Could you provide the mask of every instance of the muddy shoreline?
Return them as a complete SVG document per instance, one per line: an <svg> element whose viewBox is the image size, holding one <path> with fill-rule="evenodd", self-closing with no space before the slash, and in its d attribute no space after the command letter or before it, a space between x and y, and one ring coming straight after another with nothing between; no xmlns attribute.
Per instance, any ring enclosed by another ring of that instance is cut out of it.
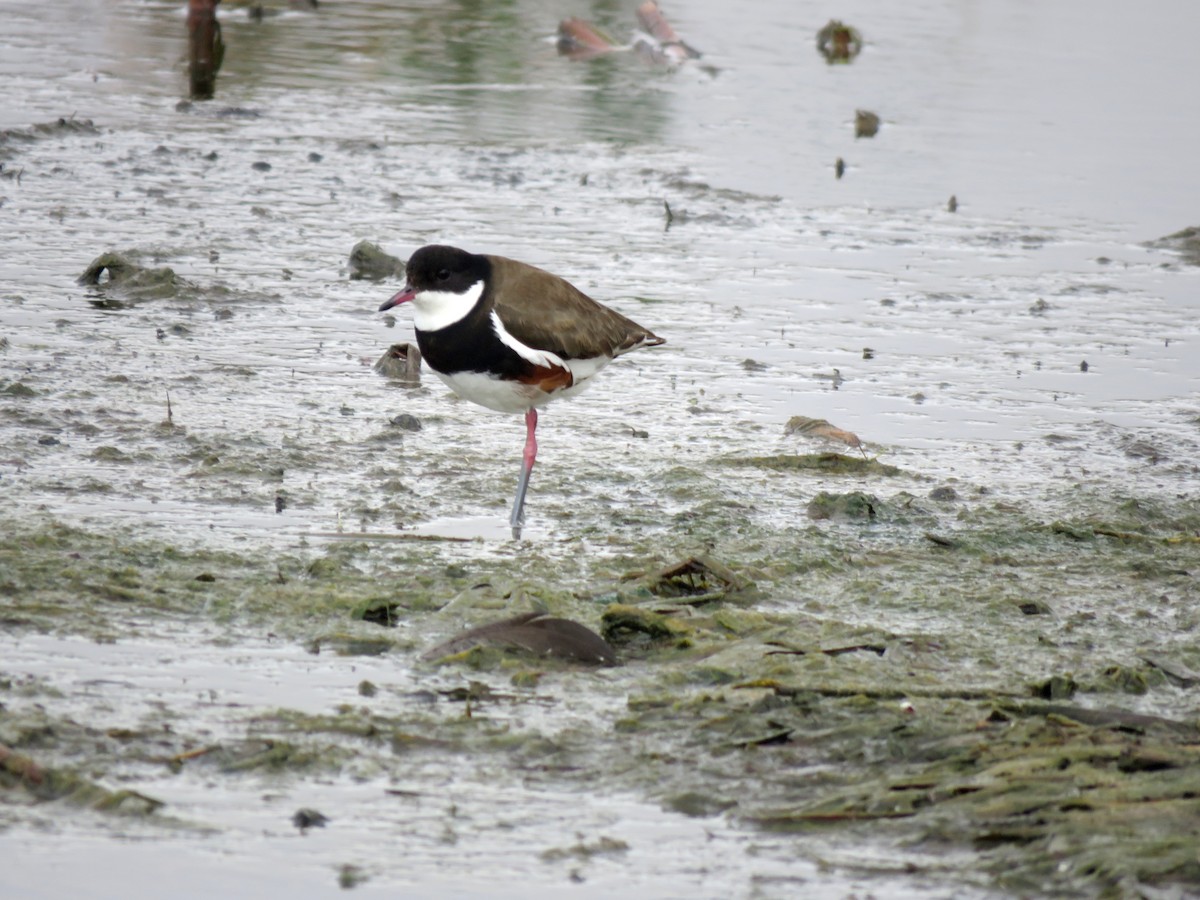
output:
<svg viewBox="0 0 1200 900"><path fill-rule="evenodd" d="M972 503L970 526L955 523L953 542L932 541L931 520L762 530L734 511L714 523L740 536L714 542L709 552L741 576L738 589L705 584L697 602L651 594L641 577L675 548L651 536L566 571L559 552L474 561L469 548L347 540L297 554L188 551L116 529L107 534L10 520L1 552L8 646L36 633L116 644L183 627L210 633L205 653L238 652L239 635L270 635L314 653L379 660L385 672L344 687L344 702L318 713L282 706L241 709L215 741L189 708L175 708L106 725L57 712L83 685L7 675L3 729L9 829L48 804L66 819L95 810L144 817L146 829L221 831L222 823L173 810L172 783L186 775L239 791L247 778L268 776L277 789L298 796L311 780L361 780L427 796L433 784L498 778L538 790L638 796L671 811L777 835L797 852L859 878L1081 895L1194 884L1198 876L1189 825L1198 814L1198 721L1178 706L1188 690L1179 673L1197 665L1188 622L1175 621L1176 644L1154 647L1170 663L1146 661L1140 640L1103 644L1094 632L1107 617L1175 616L1194 607L1200 507L1126 502L1080 511L1073 522L1038 522L1000 504ZM492 650L475 651L442 666L418 662L419 653L461 626L539 607L596 627L617 604L656 618L664 627L625 630L619 669L599 670ZM389 602L397 628L365 622L362 611L376 599ZM117 685L85 688L94 703L120 710ZM583 861L629 840L616 825L604 834L615 845L578 852ZM353 811L332 802L321 810L332 828ZM886 860L855 861L859 845L886 849ZM587 721L563 725L566 708L593 709ZM914 616L929 623L896 629L882 623ZM115 782L136 793L115 795L97 786ZM411 779L415 757L427 778Z"/></svg>
<svg viewBox="0 0 1200 900"><path fill-rule="evenodd" d="M11 103L0 137L0 677L0 894L157 897L165 880L206 896L357 893L475 896L1188 896L1200 881L1194 838L1199 823L1200 383L1193 214L1178 186L1195 125L1172 95L1196 11L1180 2L1147 30L1133 12L1066 4L1029 21L1022 7L862 8L854 59L830 66L791 3L664 9L705 65L648 66L628 52L579 63L557 56L553 26L566 11L536 3L473 10L346 2L259 18L222 3L228 53L211 102L185 101L184 17L173 3L15 7L0 43ZM520 421L479 410L380 355L413 339L410 319L375 312L397 288L398 262L434 240L541 264L668 339L661 352L624 357L579 398L544 411L524 542L511 542L505 522L523 431ZM578 622L610 640L619 665L595 667L486 647L421 658L462 630L535 611ZM604 10L586 18L624 41L633 10ZM878 133L856 140L855 109L876 111ZM1093 55L1124 28L1122 55Z"/></svg>

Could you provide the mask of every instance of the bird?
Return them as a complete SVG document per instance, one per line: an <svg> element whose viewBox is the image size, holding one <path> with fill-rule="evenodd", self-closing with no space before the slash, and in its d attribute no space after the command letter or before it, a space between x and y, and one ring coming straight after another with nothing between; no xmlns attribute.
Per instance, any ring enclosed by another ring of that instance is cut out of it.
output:
<svg viewBox="0 0 1200 900"><path fill-rule="evenodd" d="M554 399L573 396L589 385L594 375L616 357L637 349L665 344L665 339L586 295L566 280L540 268L502 256L472 253L452 246L433 244L417 249L406 264L406 285L378 308L382 312L411 301L417 342L425 363L459 396L496 412L525 414L526 438L518 483L509 522L514 538L520 540L526 494L537 453L538 409Z"/></svg>

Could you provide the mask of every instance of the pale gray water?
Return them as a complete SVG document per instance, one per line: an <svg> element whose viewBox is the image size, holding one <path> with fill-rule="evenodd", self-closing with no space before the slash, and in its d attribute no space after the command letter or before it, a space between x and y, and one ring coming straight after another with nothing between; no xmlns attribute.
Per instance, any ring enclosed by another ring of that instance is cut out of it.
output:
<svg viewBox="0 0 1200 900"><path fill-rule="evenodd" d="M331 896L340 866L358 865L370 879L356 889L371 895L495 897L553 896L565 889L578 896L737 897L757 882L762 897L802 889L818 897L869 888L873 880L836 875L794 855L790 838L745 832L719 820L686 818L629 797L540 788L533 772L515 782L499 770L500 761L485 762L483 777L464 778L454 771L466 762L414 757L399 779L377 770L366 753L336 780L314 779L298 784L252 775L215 787L204 766L190 766L180 775L160 766L157 779L137 773L138 790L170 799L172 816L221 829L210 834L184 826L176 831L98 815L78 815L39 827L11 827L0 834L6 862L0 881L8 897L160 896L165 884L173 896L255 896L269 889L300 897ZM359 703L356 686L363 678L390 685L381 709L421 705L406 692L437 685L427 677L397 684L396 660L312 656L295 646L245 638L232 658L217 655L193 634L174 634L165 642L126 640L115 646L37 636L3 646L5 669L48 679L75 698L59 711L102 728L155 720L162 708L186 712L189 727L213 742L237 743L259 711L283 707L318 714L344 703ZM618 714L626 699L589 674L545 684L545 695L566 694L567 700L492 709L479 714L516 732L569 731L596 717ZM540 859L542 851L595 843L602 837L621 838L631 849L591 858ZM898 865L884 850L823 848L823 857L886 870ZM300 806L329 812L331 823L301 835L288 821ZM923 896L921 882L898 888L897 896ZM449 704L444 716L460 716L461 705ZM138 686L137 700L119 688ZM589 697L573 702L569 697L586 689ZM935 870L953 859L931 860Z"/></svg>
<svg viewBox="0 0 1200 900"><path fill-rule="evenodd" d="M720 72L660 72L627 57L570 65L545 42L557 15L547 4L516 7L497 37L458 38L451 12L352 4L316 15L289 13L256 26L225 10L230 59L217 101L180 114L181 11L168 4L82 5L69 28L47 6L15 4L4 68L11 77L4 116L13 126L48 121L65 112L97 121L100 135L44 139L17 161L22 179L3 183L6 366L42 395L22 408L56 407L61 389L81 419L116 414L136 433L164 418L166 390L190 435L243 422L245 440L273 454L301 433L329 442L288 467L282 488L312 495L277 517L263 496L247 496L231 521L228 495L198 496L178 465L138 468L139 491L123 484L132 469L89 459L103 435L20 456L29 465L4 480L15 498L72 506L69 489L91 477L113 487L102 509L236 528L333 530L370 491L363 466L328 465L399 410L488 427L427 430L410 442L431 451L495 452L472 462L506 482L516 465L520 426L446 401L442 387L400 401L361 365L410 328L385 331L373 311L389 287L345 281L345 255L364 236L401 255L432 239L500 252L548 266L670 337L668 348L621 361L582 402L553 408L545 418L544 458L571 467L616 448L579 434L585 421L605 436L652 416L670 440L621 457L635 471L655 455L706 457L718 422L756 422L774 444L779 424L795 413L824 417L896 452L917 451L927 464L972 476L971 459L1057 479L1055 455L1036 445L1014 456L1012 446L1064 430L1107 457L1115 429L1157 435L1161 443L1196 448L1191 417L1200 380L1193 307L1198 274L1134 243L1189 224L1190 116L1168 114L1186 100L1192 58L1178 46L1187 30L1088 5L1036 8L951 3L861 12L868 47L854 65L830 67L811 49L812 24L780 7L758 7L757 18L703 7L680 9L674 20ZM194 299L117 312L91 310L72 278L105 248L147 252L198 286ZM877 139L854 141L849 121L856 106L877 108L885 122ZM531 525L553 497L545 465L536 480ZM719 441L731 449L762 434L726 428ZM446 517L419 479L411 485L435 520ZM727 188L782 196L779 202L721 194ZM663 199L686 219L664 232ZM227 105L258 112L257 118L212 116ZM739 364L749 357L772 367L747 376ZM836 395L823 379L837 369L846 380ZM156 340L154 330L175 325L190 333ZM851 166L841 182L831 176L836 155ZM685 413L701 394L712 416ZM950 193L962 201L957 215L943 211ZM627 409L627 391L654 403ZM421 48L403 52L408 27Z"/></svg>
<svg viewBox="0 0 1200 900"><path fill-rule="evenodd" d="M596 552L621 552L619 506L629 503L640 529L665 531L685 500L658 489L679 467L705 473L718 455L795 452L782 424L795 413L826 418L856 433L887 461L1059 516L1080 489L1194 497L1200 445L1200 271L1139 243L1199 222L1194 186L1198 6L1186 3L867 3L844 13L868 41L853 65L828 67L812 46L827 13L788 2L667 4L670 20L716 70L657 71L625 56L582 65L557 58L548 39L561 15L586 15L625 35L634 5L596 11L537 0L478 9L441 4L332 3L251 25L235 7L223 9L228 56L215 100L183 113L183 10L173 3L0 3L0 126L18 129L72 115L99 129L8 143L0 189L0 378L36 393L2 399L0 489L11 513L93 526L132 525L188 545L310 544L336 529L485 535L489 542L443 552L472 560L500 552L522 425L453 400L434 378L416 393L389 385L368 367L390 342L412 336L406 313L389 329L374 311L396 286L346 280L346 255L364 237L401 256L432 240L508 255L549 267L668 338L668 346L619 360L583 398L547 410L529 503L530 536L551 555L564 535L591 534ZM131 831L115 850L108 824L73 821L0 833L8 889L35 897L46 864L61 851L53 894L111 895L93 867L135 856L148 893L165 876L211 891L256 891L255 876L296 896L333 892L331 868L361 851L374 877L359 890L492 895L498 878L560 890L566 871L520 858L485 824L457 848L393 858L377 790L363 793L359 830L295 835L256 785L233 797L196 783L171 789L177 814L231 826L200 847ZM860 885L795 858L791 845L617 797L587 808L579 829L593 839L610 823L653 842L610 869L594 861L581 897L627 893L631 876L647 896L777 896L792 892L753 875L805 878L805 893L839 896ZM160 702L185 703L195 678L217 691L227 658L203 633L176 641L189 669L158 685L151 661L172 643L71 648L50 638L5 638L4 671L51 676L65 688L90 678L124 677ZM382 683L406 678L393 661L315 660L298 676L299 649L247 642L229 690L245 706L336 704L375 665ZM195 284L174 299L101 310L73 279L105 249L135 251ZM722 469L706 482L713 495L748 505L764 523L802 517L810 486L782 488L754 473ZM577 797L527 795L501 782L528 807L521 840L553 846L578 808ZM853 139L854 109L874 109L885 123L874 140ZM398 439L384 423L400 411L418 416L425 429ZM479 866L449 885L428 879L465 859ZM348 778L292 805L362 788ZM709 869L709 840L737 846ZM169 390L177 432L161 432ZM677 217L665 231L664 199Z"/></svg>

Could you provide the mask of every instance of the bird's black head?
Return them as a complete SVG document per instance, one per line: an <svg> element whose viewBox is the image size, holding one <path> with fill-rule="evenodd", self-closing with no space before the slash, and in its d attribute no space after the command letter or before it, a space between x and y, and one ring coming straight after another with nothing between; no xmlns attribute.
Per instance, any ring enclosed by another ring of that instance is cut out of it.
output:
<svg viewBox="0 0 1200 900"><path fill-rule="evenodd" d="M475 284L487 278L490 268L487 258L481 255L472 254L458 248L444 245L427 245L415 252L408 262L406 272L408 284L416 293L428 291L464 293Z"/></svg>
<svg viewBox="0 0 1200 900"><path fill-rule="evenodd" d="M428 245L416 251L407 263L406 272L407 283L403 289L381 305L380 312L385 311L403 303L414 301L419 309L425 308L426 314L423 320L428 327L436 323L441 327L466 315L479 299L484 289L484 284L492 269L487 256L472 254L457 248L443 245Z"/></svg>

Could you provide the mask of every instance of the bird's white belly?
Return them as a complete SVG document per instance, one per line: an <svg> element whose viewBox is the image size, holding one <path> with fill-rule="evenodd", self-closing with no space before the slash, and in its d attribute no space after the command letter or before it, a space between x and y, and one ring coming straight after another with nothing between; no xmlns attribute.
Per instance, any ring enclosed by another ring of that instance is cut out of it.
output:
<svg viewBox="0 0 1200 900"><path fill-rule="evenodd" d="M502 379L483 372L464 371L450 374L434 371L456 394L465 399L495 411L507 413L521 413L533 408L539 408L555 398L575 396L590 383L590 377L610 360L602 357L598 366L594 360L574 361L570 364L576 382L569 388L548 393L536 386Z"/></svg>

